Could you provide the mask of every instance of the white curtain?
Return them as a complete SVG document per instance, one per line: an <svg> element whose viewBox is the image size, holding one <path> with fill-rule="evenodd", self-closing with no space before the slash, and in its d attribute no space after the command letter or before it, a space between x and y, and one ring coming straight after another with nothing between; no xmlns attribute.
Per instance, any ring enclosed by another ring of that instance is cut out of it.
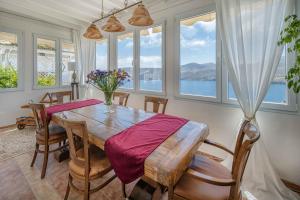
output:
<svg viewBox="0 0 300 200"><path fill-rule="evenodd" d="M82 57L81 44L81 40L80 31L76 30L73 29L72 32L72 37L75 49L75 56L77 68L79 69L81 75L83 73L81 73L83 69L82 68L82 62L81 64ZM80 84L82 82L81 77L80 75L80 81L79 79Z"/></svg>
<svg viewBox="0 0 300 200"><path fill-rule="evenodd" d="M95 70L96 60L95 62L96 50L96 44L95 40L90 40L83 37L81 37L81 41L82 49L81 54L82 52L82 68L83 66L82 75L82 82L85 86L84 90L84 94L83 94L85 98L92 98L93 96L93 91L91 87L87 84L85 84L87 74L88 74L93 70Z"/></svg>
<svg viewBox="0 0 300 200"><path fill-rule="evenodd" d="M255 115L265 96L272 81L279 63L283 47L278 47L277 42L280 37L280 31L283 29L285 16L291 11L292 0L216 0L217 18L220 33L224 48L224 58L229 72L229 76L239 103L244 113L245 118L255 121ZM249 191L256 199L263 200L298 199L297 195L289 190L284 186L276 172L272 166L263 143L263 134L261 139L255 144L249 158L243 179L243 191L249 196Z"/></svg>

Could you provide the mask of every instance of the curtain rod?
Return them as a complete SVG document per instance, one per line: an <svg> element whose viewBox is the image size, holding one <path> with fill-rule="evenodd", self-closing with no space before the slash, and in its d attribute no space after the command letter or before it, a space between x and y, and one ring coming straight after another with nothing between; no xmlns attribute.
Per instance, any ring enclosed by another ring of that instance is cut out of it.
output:
<svg viewBox="0 0 300 200"><path fill-rule="evenodd" d="M104 16L98 19L93 21L92 23L95 23L109 17L121 12L138 4L142 3L142 1L138 1L140 2L137 2L128 6L125 7L110 14Z"/></svg>

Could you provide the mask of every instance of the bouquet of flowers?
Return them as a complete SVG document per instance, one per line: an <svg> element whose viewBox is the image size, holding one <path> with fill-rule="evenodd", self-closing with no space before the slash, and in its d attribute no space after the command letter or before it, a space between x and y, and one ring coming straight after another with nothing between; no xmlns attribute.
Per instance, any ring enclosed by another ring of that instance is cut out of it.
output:
<svg viewBox="0 0 300 200"><path fill-rule="evenodd" d="M112 96L116 89L123 85L125 81L129 81L129 76L127 72L119 69L120 70L105 71L97 70L90 72L87 76L87 83L92 85L103 92L105 96L105 101L106 105L111 105L112 103Z"/></svg>

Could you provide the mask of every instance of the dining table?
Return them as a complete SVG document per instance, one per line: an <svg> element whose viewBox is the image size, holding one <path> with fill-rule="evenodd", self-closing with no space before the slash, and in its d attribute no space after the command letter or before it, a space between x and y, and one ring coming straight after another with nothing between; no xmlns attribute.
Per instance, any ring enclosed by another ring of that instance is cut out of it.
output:
<svg viewBox="0 0 300 200"><path fill-rule="evenodd" d="M209 130L207 124L201 122L197 122L189 120L189 121L164 141L145 159L144 166L144 177L168 189L168 199L173 199L173 191L175 185L188 167L188 166L199 147L209 135ZM153 117L157 113L147 112L143 110L114 104L109 106L102 103L98 104L60 112L53 114L51 119L54 123L62 125L60 119L64 118L75 121L85 121L87 125L87 129L89 136L89 142L104 150L105 142L111 137L132 126L149 118Z"/></svg>

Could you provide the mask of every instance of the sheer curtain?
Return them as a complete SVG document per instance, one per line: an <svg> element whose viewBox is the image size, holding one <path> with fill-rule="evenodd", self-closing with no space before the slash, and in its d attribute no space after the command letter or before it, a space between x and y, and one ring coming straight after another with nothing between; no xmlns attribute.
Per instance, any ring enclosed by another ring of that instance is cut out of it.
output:
<svg viewBox="0 0 300 200"><path fill-rule="evenodd" d="M81 76L83 68L82 67L81 61L82 59L81 42L81 38L80 31L78 30L74 30L73 28L72 33L72 37L75 49L75 55L77 68L81 70L79 70L80 72L80 79L79 81L81 84L82 80L82 76Z"/></svg>
<svg viewBox="0 0 300 200"><path fill-rule="evenodd" d="M292 0L216 0L217 15L217 19L221 37L224 47L224 58L229 72L229 76L239 103L244 113L244 117L256 123L255 115L265 96L272 81L279 63L283 47L278 47L277 42L280 36L280 32L284 25L284 18L291 10ZM297 199L297 195L286 188L283 184L272 166L263 143L263 132L262 137L255 145L250 155L243 179L243 191L248 197L252 194L256 199L265 200Z"/></svg>
<svg viewBox="0 0 300 200"><path fill-rule="evenodd" d="M94 70L96 65L95 61L96 51L96 44L95 40L91 40L81 37L82 53L82 68L83 66L82 75L82 84L83 82L85 86L84 93L84 97L87 98L92 98L93 96L93 90L89 85L85 84L87 74Z"/></svg>

